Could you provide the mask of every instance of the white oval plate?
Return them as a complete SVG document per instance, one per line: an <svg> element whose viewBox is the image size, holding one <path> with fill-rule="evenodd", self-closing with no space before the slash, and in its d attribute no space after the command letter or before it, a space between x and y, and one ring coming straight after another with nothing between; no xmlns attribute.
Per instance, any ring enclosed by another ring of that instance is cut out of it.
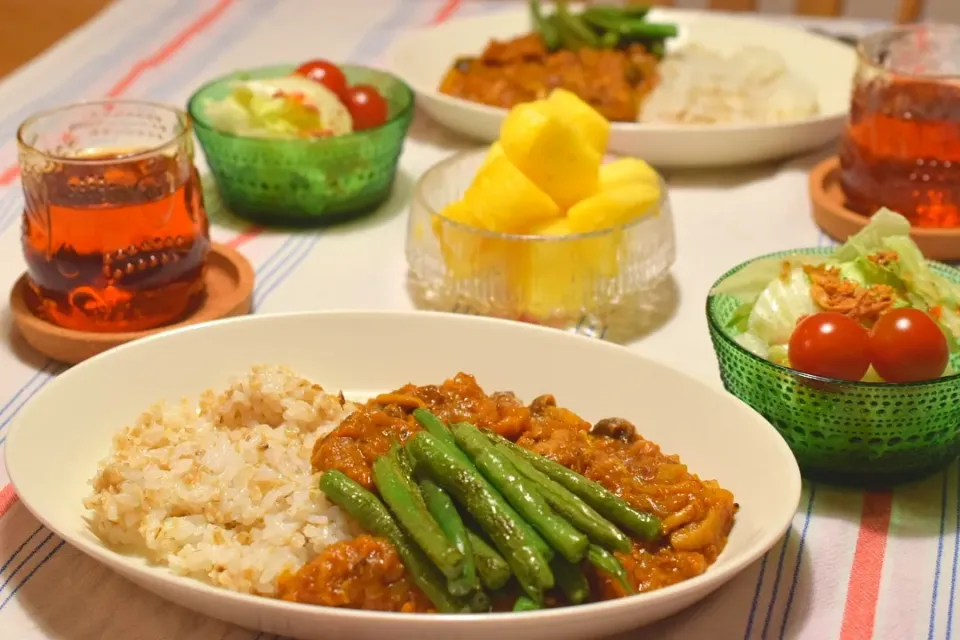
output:
<svg viewBox="0 0 960 640"><path fill-rule="evenodd" d="M453 637L465 640L504 637L559 640L603 636L657 620L692 604L724 584L769 549L789 526L799 500L801 481L795 459L777 432L762 418L735 398L615 345L516 322L428 312L330 312L248 317L200 325L137 341L104 353L71 369L47 385L17 416L8 438L6 458L10 477L23 503L48 527L85 553L160 596L201 613L246 627L299 638L406 639ZM285 364L326 387L359 396L393 389L407 382L438 383L462 370L474 374L487 390L513 390L526 401L546 391L589 420L619 415L635 422L643 435L679 455L700 477L715 478L733 493L741 507L726 549L705 574L662 590L615 601L529 613L461 616L391 614L320 607L238 594L183 577L106 547L85 525L83 501L99 461L108 455L113 434L159 399L196 398L203 389L220 386L260 363Z"/></svg>
<svg viewBox="0 0 960 640"><path fill-rule="evenodd" d="M853 48L823 36L758 20L693 11L653 9L650 20L678 23L681 35L670 43L670 49L692 42L728 54L746 46L761 46L780 54L790 70L806 80L818 93L821 115L785 123L753 125L695 125L636 123L613 123L610 141L611 153L641 157L659 168L684 168L735 165L781 158L822 146L840 134L848 111L856 56ZM419 106L441 124L470 137L487 142L496 141L506 110L444 95L437 90L443 76L457 57L479 55L491 38L507 39L530 31L529 15L523 7L491 14L451 21L441 25L412 31L394 41L387 56L389 70L405 80L415 90Z"/></svg>

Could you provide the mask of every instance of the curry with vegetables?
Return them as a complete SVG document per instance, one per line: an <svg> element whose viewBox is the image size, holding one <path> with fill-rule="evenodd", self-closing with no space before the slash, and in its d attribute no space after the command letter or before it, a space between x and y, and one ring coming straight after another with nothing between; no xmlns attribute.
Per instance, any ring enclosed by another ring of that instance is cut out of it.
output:
<svg viewBox="0 0 960 640"><path fill-rule="evenodd" d="M358 522L366 534L330 545L308 564L279 582L279 597L290 601L373 610L408 612L447 612L520 611L616 598L661 588L703 574L724 548L738 508L730 492L689 472L676 456L664 454L626 419L608 417L592 425L545 394L526 404L510 392L485 393L472 376L461 373L439 385L406 386L368 401L313 448L312 465L321 474L320 490Z"/></svg>
<svg viewBox="0 0 960 640"><path fill-rule="evenodd" d="M439 88L441 93L496 107L511 108L519 104L545 98L553 89L562 88L574 93L611 121L633 122L637 120L643 99L654 89L658 80L657 67L665 51L665 40L678 34L676 25L651 23L646 20L647 9L643 7L592 6L578 13L571 11L564 2L557 2L556 12L547 15L536 0L530 0L530 13L534 28L532 32L507 41L492 40L479 57L466 57L456 60L444 77Z"/></svg>

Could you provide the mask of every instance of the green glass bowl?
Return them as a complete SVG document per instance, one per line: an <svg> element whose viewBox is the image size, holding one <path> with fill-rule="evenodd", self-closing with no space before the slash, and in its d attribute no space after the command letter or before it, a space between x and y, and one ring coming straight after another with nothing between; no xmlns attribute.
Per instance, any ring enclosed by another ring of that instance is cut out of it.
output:
<svg viewBox="0 0 960 640"><path fill-rule="evenodd" d="M321 224L352 217L372 210L390 196L404 139L414 112L414 94L405 83L388 73L368 68L345 65L340 66L351 84L365 83L377 87L389 104L389 120L379 127L330 138L281 140L239 136L216 129L205 117L204 106L208 101L226 98L235 82L288 75L295 67L290 64L242 71L218 78L203 86L189 98L188 110L225 205L236 214L266 224Z"/></svg>
<svg viewBox="0 0 960 640"><path fill-rule="evenodd" d="M707 297L706 312L710 333L725 388L765 417L780 433L792 449L805 476L814 480L865 487L889 486L926 476L949 465L960 452L960 374L925 382L904 384L849 382L806 374L778 365L752 354L735 342L727 325L740 302L731 296L716 295ZM931 261L933 269L953 282L960 283L960 270ZM779 257L799 253L828 255L832 249L809 249L771 254L756 259ZM751 261L733 268L722 276L715 285L748 265ZM951 361L954 370L960 370L960 354L953 354Z"/></svg>

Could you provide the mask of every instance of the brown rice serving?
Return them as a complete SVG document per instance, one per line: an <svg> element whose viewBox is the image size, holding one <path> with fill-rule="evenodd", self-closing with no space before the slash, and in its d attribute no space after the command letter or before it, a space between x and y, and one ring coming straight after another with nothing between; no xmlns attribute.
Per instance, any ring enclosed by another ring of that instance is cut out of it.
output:
<svg viewBox="0 0 960 640"><path fill-rule="evenodd" d="M94 492L85 501L92 530L108 544L126 547L179 573L240 592L274 595L277 578L286 571L296 571L329 544L358 535L355 525L316 488L319 475L312 472L310 457L316 440L332 431L355 407L284 367L258 366L219 393L207 389L196 404L184 398L180 403L157 403L114 437L113 450L92 481Z"/></svg>

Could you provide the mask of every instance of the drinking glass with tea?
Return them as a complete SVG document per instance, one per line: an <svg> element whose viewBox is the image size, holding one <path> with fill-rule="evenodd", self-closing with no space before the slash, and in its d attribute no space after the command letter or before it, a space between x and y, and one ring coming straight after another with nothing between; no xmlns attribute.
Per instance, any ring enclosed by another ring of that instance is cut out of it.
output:
<svg viewBox="0 0 960 640"><path fill-rule="evenodd" d="M183 319L202 302L205 292L204 274L209 245L209 229L198 172L194 166L192 132L188 115L175 108L133 101L110 101L72 105L32 116L18 130L19 160L25 201L22 230L22 246L28 269L28 301L35 314L61 327L88 332L118 332L150 330Z"/></svg>
<svg viewBox="0 0 960 640"><path fill-rule="evenodd" d="M840 148L841 182L848 208L868 216L883 205L908 217L914 226L940 228L960 227L960 27L952 25L919 24L894 27L866 37L858 46L859 58L848 125Z"/></svg>

